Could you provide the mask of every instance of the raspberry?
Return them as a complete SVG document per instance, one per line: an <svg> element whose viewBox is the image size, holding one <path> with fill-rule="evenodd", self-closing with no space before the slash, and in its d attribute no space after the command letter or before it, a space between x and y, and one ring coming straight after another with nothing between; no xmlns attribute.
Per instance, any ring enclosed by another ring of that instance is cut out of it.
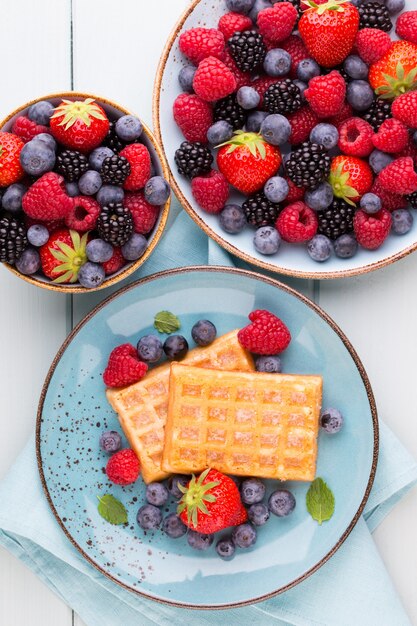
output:
<svg viewBox="0 0 417 626"><path fill-rule="evenodd" d="M207 143L207 131L213 123L213 113L210 104L202 100L196 95L180 94L174 102L173 112L175 121L180 128L185 138L191 142L196 142Z"/></svg>
<svg viewBox="0 0 417 626"><path fill-rule="evenodd" d="M149 151L144 144L136 143L126 146L119 154L118 156L126 158L130 165L130 173L123 184L123 188L129 191L135 191L143 188L151 175L151 159Z"/></svg>
<svg viewBox="0 0 417 626"><path fill-rule="evenodd" d="M361 210L357 211L354 218L354 231L359 244L366 249L370 250L374 250L381 246L382 244L388 236L391 228L392 220L390 212L383 208L377 213L370 215Z"/></svg>
<svg viewBox="0 0 417 626"><path fill-rule="evenodd" d="M317 233L318 227L318 220L315 212L302 202L299 201L284 208L277 220L276 227L283 240L292 243L299 243L309 241Z"/></svg>
<svg viewBox="0 0 417 626"><path fill-rule="evenodd" d="M115 247L113 254L109 261L102 263L102 265L106 275L110 275L114 274L120 270L126 263L124 258L119 247Z"/></svg>
<svg viewBox="0 0 417 626"><path fill-rule="evenodd" d="M289 330L282 320L266 310L257 310L249 313L249 319L252 323L239 331L238 335L238 339L241 345L250 352L261 355L275 355L284 351L290 343L291 339L291 335Z"/></svg>
<svg viewBox="0 0 417 626"><path fill-rule="evenodd" d="M84 196L73 197L73 206L66 217L66 224L68 228L82 232L94 230L101 210L100 205L92 198Z"/></svg>
<svg viewBox="0 0 417 626"><path fill-rule="evenodd" d="M404 149L399 152L396 156L398 157L403 156L408 156L412 158L416 168L417 166L417 146L414 142L412 135L409 135L408 139L407 144Z"/></svg>
<svg viewBox="0 0 417 626"><path fill-rule="evenodd" d="M417 11L408 11L403 13L397 18L396 27L396 32L399 37L410 42L417 44Z"/></svg>
<svg viewBox="0 0 417 626"><path fill-rule="evenodd" d="M30 141L37 135L42 133L46 133L50 134L50 129L47 127L42 125L38 125L27 117L23 116L18 116L13 124L12 133L13 133L21 138L26 143Z"/></svg>
<svg viewBox="0 0 417 626"><path fill-rule="evenodd" d="M140 470L140 463L136 455L132 449L122 449L111 456L107 463L106 469L106 473L110 481L116 484L126 486L136 481L139 476Z"/></svg>
<svg viewBox="0 0 417 626"><path fill-rule="evenodd" d="M406 125L415 129L417 128L417 91L411 91L397 97L392 104L392 115Z"/></svg>
<svg viewBox="0 0 417 626"><path fill-rule="evenodd" d="M289 138L289 144L296 145L305 141L308 140L310 134L313 128L318 124L319 120L315 113L311 109L309 106L305 106L295 112L287 115L288 120L291 126L291 134Z"/></svg>
<svg viewBox="0 0 417 626"><path fill-rule="evenodd" d="M309 82L308 87L303 94L313 110L319 117L324 118L335 115L339 113L345 98L346 92L346 83L341 75L338 71L334 70L328 74L314 77Z"/></svg>
<svg viewBox="0 0 417 626"><path fill-rule="evenodd" d="M49 172L45 174L34 183L23 197L22 203L23 211L30 217L42 221L59 220L65 218L73 206L73 200L66 193L63 177L53 172Z"/></svg>
<svg viewBox="0 0 417 626"><path fill-rule="evenodd" d="M303 199L305 194L305 189L302 187L297 187L288 177L284 177L289 186L289 192L285 200L287 204L291 204L298 201Z"/></svg>
<svg viewBox="0 0 417 626"><path fill-rule="evenodd" d="M133 193L126 193L123 203L131 212L133 219L135 232L142 234L147 234L151 231L155 224L159 214L160 208L149 204L146 200L143 191Z"/></svg>
<svg viewBox="0 0 417 626"><path fill-rule="evenodd" d="M236 80L236 89L237 91L240 87L250 85L251 81L251 74L248 72L244 72L238 68L234 60L228 51L226 49L223 60L224 64L226 65L233 74Z"/></svg>
<svg viewBox="0 0 417 626"><path fill-rule="evenodd" d="M199 65L193 80L193 86L196 94L205 101L212 102L226 97L235 91L237 83L235 76L227 66L221 61L214 57L208 57L202 61Z"/></svg>
<svg viewBox="0 0 417 626"><path fill-rule="evenodd" d="M376 62L387 52L391 45L392 41L388 33L376 28L365 28L358 31L356 38L355 44L357 52L364 62L369 65Z"/></svg>
<svg viewBox="0 0 417 626"><path fill-rule="evenodd" d="M379 180L379 176L375 180L371 189L371 192L379 196L382 202L382 207L390 211L393 211L397 209L405 207L407 203L404 196L394 193L390 192L386 190L381 186Z"/></svg>
<svg viewBox="0 0 417 626"><path fill-rule="evenodd" d="M406 149L409 140L408 129L403 123L398 120L392 118L384 121L381 125L378 131L373 138L373 143L376 148L384 152L391 153L395 153L400 152Z"/></svg>
<svg viewBox="0 0 417 626"><path fill-rule="evenodd" d="M364 157L370 154L374 148L373 141L374 132L372 127L369 123L362 119L357 117L353 117L342 122L339 128L339 136L338 145L343 154L354 156Z"/></svg>
<svg viewBox="0 0 417 626"><path fill-rule="evenodd" d="M251 85L257 92L260 96L260 100L258 108L263 110L263 103L265 94L270 87L275 84L281 81L283 79L269 77L267 76L262 76L253 81Z"/></svg>
<svg viewBox="0 0 417 626"><path fill-rule="evenodd" d="M225 42L223 34L218 29L196 28L192 28L181 35L179 39L179 46L182 53L190 59L193 64L198 65L204 59L210 56L220 58L222 58L225 48Z"/></svg>
<svg viewBox="0 0 417 626"><path fill-rule="evenodd" d="M227 181L223 174L216 170L212 170L211 172L203 176L193 178L191 185L193 196L200 207L209 213L219 213L224 207L229 196L229 186Z"/></svg>
<svg viewBox="0 0 417 626"><path fill-rule="evenodd" d="M333 125L338 129L343 122L348 119L354 114L352 108L346 100L342 105L338 113L325 121Z"/></svg>
<svg viewBox="0 0 417 626"><path fill-rule="evenodd" d="M291 34L298 17L297 11L293 5L289 2L281 2L276 4L272 8L267 8L259 12L257 22L261 35L273 43L277 43L283 41L288 38Z"/></svg>
<svg viewBox="0 0 417 626"><path fill-rule="evenodd" d="M246 15L234 12L230 12L225 14L221 17L218 25L218 29L223 35L226 41L232 37L235 32L242 32L250 29L253 27L253 23L251 19Z"/></svg>
<svg viewBox="0 0 417 626"><path fill-rule="evenodd" d="M54 232L59 229L64 228L65 225L64 220L50 220L46 221L42 221L42 225L46 227L50 234ZM25 224L28 230L32 225L39 225L39 220L26 216L25 219Z"/></svg>
<svg viewBox="0 0 417 626"><path fill-rule="evenodd" d="M280 47L289 53L291 57L292 61L291 65L290 74L289 74L291 78L296 78L297 74L297 68L300 61L304 59L309 58L310 56L304 43L301 38L297 35L290 35L286 40L280 43Z"/></svg>
<svg viewBox="0 0 417 626"><path fill-rule="evenodd" d="M126 343L117 347L111 352L108 363L103 375L104 384L110 387L122 387L139 381L146 374L148 367L145 363L141 362L138 358L137 350L130 344Z"/></svg>
<svg viewBox="0 0 417 626"><path fill-rule="evenodd" d="M385 189L393 193L398 193L402 195L410 194L417 191L417 174L414 168L414 163L412 157L400 157L392 162L381 171L378 177L380 185Z"/></svg>

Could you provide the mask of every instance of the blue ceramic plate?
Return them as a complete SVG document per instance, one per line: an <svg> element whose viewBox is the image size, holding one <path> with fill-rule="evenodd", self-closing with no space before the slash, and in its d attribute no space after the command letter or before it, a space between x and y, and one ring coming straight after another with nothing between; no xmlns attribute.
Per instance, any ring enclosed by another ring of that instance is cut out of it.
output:
<svg viewBox="0 0 417 626"><path fill-rule="evenodd" d="M82 555L103 573L130 590L160 601L183 606L221 608L255 602L288 589L319 568L340 546L355 525L365 505L374 477L378 451L378 426L375 405L368 379L358 358L345 336L329 317L311 302L280 283L253 273L225 268L187 268L158 274L125 288L94 310L71 334L56 357L47 378L39 408L37 431L37 451L41 477L49 502L60 525ZM192 551L184 537L174 541L159 531L145 533L135 522L137 510L144 502L144 486L141 480L126 489L110 484L103 471L108 457L99 449L99 435L106 429L120 430L116 416L106 401L102 376L110 352L117 344L128 342L136 344L138 337L151 331L156 312L168 309L180 317L183 334L189 339L192 325L202 317L212 319L221 334L246 325L249 312L259 308L268 309L282 318L291 330L293 341L283 356L284 371L288 373L321 374L324 380L324 406L337 406L345 416L345 428L335 437L319 434L318 475L326 480L335 494L336 508L332 519L320 526L308 514L304 503L308 484L288 483L297 500L295 512L285 520L273 517L259 530L257 544L247 551L239 550L233 560L224 563L213 548L204 553ZM97 496L110 492L126 505L130 523L125 526L112 526L98 515Z"/></svg>

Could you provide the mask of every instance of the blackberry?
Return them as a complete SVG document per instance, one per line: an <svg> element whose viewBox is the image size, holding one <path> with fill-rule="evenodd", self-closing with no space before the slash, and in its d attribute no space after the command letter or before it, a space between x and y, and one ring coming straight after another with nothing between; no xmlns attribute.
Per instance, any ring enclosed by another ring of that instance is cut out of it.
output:
<svg viewBox="0 0 417 626"><path fill-rule="evenodd" d="M229 122L234 130L242 129L246 122L247 116L247 112L238 104L236 95L232 94L216 103L214 109L214 121L216 122L221 120Z"/></svg>
<svg viewBox="0 0 417 626"><path fill-rule="evenodd" d="M272 84L265 93L263 103L264 109L271 113L276 114L292 113L300 109L302 105L301 94L300 89L291 79L287 78L279 82Z"/></svg>
<svg viewBox="0 0 417 626"><path fill-rule="evenodd" d="M57 157L55 170L64 177L67 182L76 182L89 168L88 158L80 152L71 150L63 150Z"/></svg>
<svg viewBox="0 0 417 626"><path fill-rule="evenodd" d="M124 148L126 144L118 137L115 131L115 122L111 121L109 126L109 130L107 135L103 143L111 149L116 153L120 152Z"/></svg>
<svg viewBox="0 0 417 626"><path fill-rule="evenodd" d="M245 72L254 71L263 64L267 51L265 44L261 35L252 29L251 31L239 32L235 33L227 42L231 55L239 69Z"/></svg>
<svg viewBox="0 0 417 626"><path fill-rule="evenodd" d="M246 199L242 206L247 222L252 226L257 228L262 226L273 225L281 212L281 204L273 203L267 199L263 192L259 192Z"/></svg>
<svg viewBox="0 0 417 626"><path fill-rule="evenodd" d="M28 245L26 228L21 222L13 217L6 215L0 218L0 262L5 262L13 265L19 258Z"/></svg>
<svg viewBox="0 0 417 626"><path fill-rule="evenodd" d="M407 201L408 201L413 209L417 209L417 192L415 192L407 196L406 197Z"/></svg>
<svg viewBox="0 0 417 626"><path fill-rule="evenodd" d="M377 132L382 123L387 119L392 118L391 109L391 103L385 100L377 99L372 104L362 115L363 119L367 121L373 128L375 132Z"/></svg>
<svg viewBox="0 0 417 626"><path fill-rule="evenodd" d="M291 152L285 164L285 166L288 176L297 187L301 187L309 189L314 189L329 176L331 160L324 146L320 144L315 144L307 141Z"/></svg>
<svg viewBox="0 0 417 626"><path fill-rule="evenodd" d="M360 28L376 28L389 33L393 26L388 9L382 4L378 2L367 2L369 3L359 5L358 9L360 17Z"/></svg>
<svg viewBox="0 0 417 626"><path fill-rule="evenodd" d="M175 154L175 161L179 173L190 179L210 171L213 161L213 157L209 148L201 143L197 142L193 143L185 141L180 145Z"/></svg>
<svg viewBox="0 0 417 626"><path fill-rule="evenodd" d="M131 170L130 164L126 158L116 154L112 156L105 158L102 164L101 170L100 172L103 183L114 185L122 185L130 174Z"/></svg>
<svg viewBox="0 0 417 626"><path fill-rule="evenodd" d="M354 232L353 223L354 215L356 211L356 207L348 204L343 199L335 198L329 208L323 211L317 213L318 221L319 222L318 233L327 236L330 240L335 240L342 235Z"/></svg>
<svg viewBox="0 0 417 626"><path fill-rule="evenodd" d="M97 229L101 239L115 246L122 246L128 241L133 231L134 226L133 222L133 218L130 210L121 203L110 203L105 206L102 209L97 222Z"/></svg>

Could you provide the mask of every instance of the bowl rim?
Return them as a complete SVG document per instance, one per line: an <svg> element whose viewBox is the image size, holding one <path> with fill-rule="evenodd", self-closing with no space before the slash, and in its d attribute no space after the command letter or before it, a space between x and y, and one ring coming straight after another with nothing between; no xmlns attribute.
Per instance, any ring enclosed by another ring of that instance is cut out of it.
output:
<svg viewBox="0 0 417 626"><path fill-rule="evenodd" d="M297 278L317 280L336 279L363 275L384 267L406 257L417 249L417 241L406 248L382 259L354 268L344 270L311 272L292 269L273 264L254 257L227 241L213 230L199 215L189 202L183 193L176 173L172 171L166 152L161 129L161 120L160 111L162 84L168 59L180 32L187 20L196 8L203 0L193 0L189 7L183 12L170 34L161 56L155 77L153 97L153 125L155 134L163 152L168 166L172 188L186 211L190 216L205 233L228 252L254 266L272 272Z"/></svg>
<svg viewBox="0 0 417 626"><path fill-rule="evenodd" d="M150 243L142 257L136 261L128 264L124 270L104 280L99 287L88 289L78 284L72 285L61 285L51 282L44 282L31 276L27 276L21 273L14 267L6 263L2 264L8 270L20 278L29 283L47 290L69 294L92 293L112 286L128 277L138 269L150 256L159 242L167 223L171 202L171 194L160 213L158 227L154 230ZM89 93L74 91L64 91L51 93L32 100L16 108L0 121L0 132L10 132L2 129L14 117L34 104L41 101L51 99L83 99L92 98L97 102L111 107L126 115L134 115L140 119L143 126L143 132L155 151L164 177L171 186L170 172L165 154L151 130L140 117L128 109L107 98Z"/></svg>

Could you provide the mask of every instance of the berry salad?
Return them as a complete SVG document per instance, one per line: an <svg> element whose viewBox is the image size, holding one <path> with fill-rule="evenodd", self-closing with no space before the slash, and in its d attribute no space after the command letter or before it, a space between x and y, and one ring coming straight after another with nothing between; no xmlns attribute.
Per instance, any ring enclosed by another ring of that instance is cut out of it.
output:
<svg viewBox="0 0 417 626"><path fill-rule="evenodd" d="M413 210L417 204L417 11L404 11L405 0L364 1L330 0L316 3L311 0L218 0L225 9L218 23L204 23L182 31L178 43L182 58L178 79L181 91L173 103L173 117L184 138L174 154L179 175L190 182L193 199L204 212L216 215L229 243L245 229L251 229L255 253L270 258L280 254L280 249L296 244L318 264L331 258L350 259L361 249L372 251L381 247L387 238L405 235L413 228Z"/></svg>
<svg viewBox="0 0 417 626"><path fill-rule="evenodd" d="M91 97L84 100L38 101L15 117L9 130L0 132L0 261L14 267L21 274L59 285L76 285L88 289L98 289L108 278L140 259L147 249L149 240L162 208L170 197L170 187L165 179L155 174L159 165L153 162L141 120L131 115L109 116L104 108Z"/></svg>

